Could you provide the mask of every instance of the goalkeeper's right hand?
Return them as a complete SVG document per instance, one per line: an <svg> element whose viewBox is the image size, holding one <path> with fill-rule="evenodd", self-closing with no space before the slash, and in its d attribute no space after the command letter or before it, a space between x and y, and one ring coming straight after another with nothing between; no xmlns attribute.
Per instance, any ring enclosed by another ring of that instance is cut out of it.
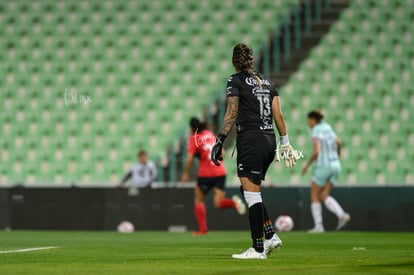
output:
<svg viewBox="0 0 414 275"><path fill-rule="evenodd" d="M215 144L212 148L210 157L212 162L217 166L220 166L220 161L224 160L223 159L222 151L223 143L226 137L225 135L221 134L219 134L216 139L216 143Z"/></svg>

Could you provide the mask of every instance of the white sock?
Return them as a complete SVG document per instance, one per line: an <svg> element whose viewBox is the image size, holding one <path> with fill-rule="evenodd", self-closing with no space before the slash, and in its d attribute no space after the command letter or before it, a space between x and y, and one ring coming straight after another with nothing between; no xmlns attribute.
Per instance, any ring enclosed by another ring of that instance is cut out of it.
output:
<svg viewBox="0 0 414 275"><path fill-rule="evenodd" d="M322 219L322 208L321 203L311 203L311 210L313 218L315 224L315 228L323 228Z"/></svg>
<svg viewBox="0 0 414 275"><path fill-rule="evenodd" d="M337 201L332 197L330 195L324 202L324 203L328 210L329 210L333 213L339 218L343 217L344 215L344 211Z"/></svg>
<svg viewBox="0 0 414 275"><path fill-rule="evenodd" d="M254 205L258 203L262 203L262 201L261 192L254 192L244 191L244 195L246 202L247 203L249 208Z"/></svg>

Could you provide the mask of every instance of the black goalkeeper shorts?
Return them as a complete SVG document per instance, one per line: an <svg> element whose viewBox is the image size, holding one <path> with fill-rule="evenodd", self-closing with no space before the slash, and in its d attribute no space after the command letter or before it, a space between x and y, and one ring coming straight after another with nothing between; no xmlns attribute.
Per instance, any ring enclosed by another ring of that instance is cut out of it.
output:
<svg viewBox="0 0 414 275"><path fill-rule="evenodd" d="M276 144L276 139L274 134L269 134L257 132L239 132L237 138L237 165L238 177L246 177L252 180L256 184L261 184L261 181L265 179L265 175L275 156Z"/></svg>

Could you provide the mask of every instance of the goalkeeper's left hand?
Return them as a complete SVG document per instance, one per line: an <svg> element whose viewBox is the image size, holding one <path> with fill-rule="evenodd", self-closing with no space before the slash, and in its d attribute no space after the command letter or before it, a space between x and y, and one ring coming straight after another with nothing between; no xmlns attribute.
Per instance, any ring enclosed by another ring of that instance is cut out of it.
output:
<svg viewBox="0 0 414 275"><path fill-rule="evenodd" d="M290 146L289 140L287 135L280 137L280 143L281 143L280 147L276 149L276 160L280 162L283 158L285 165L285 167L290 168L294 167L296 163L297 157L295 152L291 145Z"/></svg>

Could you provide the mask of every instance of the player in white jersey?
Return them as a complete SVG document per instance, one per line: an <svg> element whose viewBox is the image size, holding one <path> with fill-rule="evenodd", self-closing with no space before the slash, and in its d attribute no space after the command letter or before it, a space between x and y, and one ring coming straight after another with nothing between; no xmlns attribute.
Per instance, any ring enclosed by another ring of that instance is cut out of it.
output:
<svg viewBox="0 0 414 275"><path fill-rule="evenodd" d="M155 180L157 176L157 172L155 164L152 161L148 160L148 155L146 151L140 150L137 155L138 159L138 163L133 164L130 170L123 178L120 183L118 187L123 187L128 180L132 178L130 185L132 187L141 188L150 187Z"/></svg>
<svg viewBox="0 0 414 275"><path fill-rule="evenodd" d="M341 167L339 159L341 146L341 142L329 124L322 121L323 115L318 111L311 111L308 115L308 124L311 129L313 151L310 158L302 170L302 175L304 175L313 162L316 161L313 172L311 187L311 210L315 226L313 229L309 230L310 233L320 233L324 232L324 228L322 218L322 207L321 202L323 202L327 208L338 217L337 231L345 226L350 219L350 215L344 211L340 205L330 194L332 187L336 182L341 170Z"/></svg>

